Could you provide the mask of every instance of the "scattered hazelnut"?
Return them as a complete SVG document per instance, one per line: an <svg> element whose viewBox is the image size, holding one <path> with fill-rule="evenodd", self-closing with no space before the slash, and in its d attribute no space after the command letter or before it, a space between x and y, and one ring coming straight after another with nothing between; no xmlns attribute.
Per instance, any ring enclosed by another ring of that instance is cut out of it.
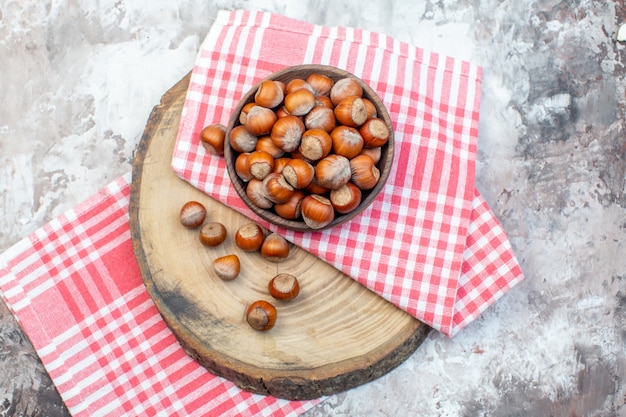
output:
<svg viewBox="0 0 626 417"><path fill-rule="evenodd" d="M263 242L265 236L262 228L258 224L254 223L247 223L238 229L235 235L235 242L238 247L246 252L250 252L258 250L261 246Z"/></svg>
<svg viewBox="0 0 626 417"><path fill-rule="evenodd" d="M206 246L213 247L223 243L227 236L227 231L224 225L218 222L209 222L202 226L201 230L200 228L199 238L202 244Z"/></svg>
<svg viewBox="0 0 626 417"><path fill-rule="evenodd" d="M223 155L224 151L224 145L226 130L226 126L219 124L212 124L202 129L200 134L201 142L204 148L210 153L216 155Z"/></svg>
<svg viewBox="0 0 626 417"><path fill-rule="evenodd" d="M299 284L297 278L290 274L284 273L280 273L270 280L268 284L268 290L271 296L277 299L286 301L295 298L299 293Z"/></svg>
<svg viewBox="0 0 626 417"><path fill-rule="evenodd" d="M265 238L261 247L261 253L263 257L270 261L275 262L281 262L285 260L289 255L289 243L281 236L275 233L271 233Z"/></svg>
<svg viewBox="0 0 626 417"><path fill-rule="evenodd" d="M218 276L222 279L226 281L230 281L236 279L240 272L240 261L236 254L229 254L218 258L214 260L213 265L214 270Z"/></svg>
<svg viewBox="0 0 626 417"><path fill-rule="evenodd" d="M260 331L266 331L271 329L275 324L277 317L277 310L272 304L264 300L258 300L249 305L246 311L246 319L249 325L254 329Z"/></svg>
<svg viewBox="0 0 626 417"><path fill-rule="evenodd" d="M200 203L196 201L189 201L182 206L179 217L180 223L184 226L188 228L196 228L200 226L204 221L206 217L207 212L205 207Z"/></svg>

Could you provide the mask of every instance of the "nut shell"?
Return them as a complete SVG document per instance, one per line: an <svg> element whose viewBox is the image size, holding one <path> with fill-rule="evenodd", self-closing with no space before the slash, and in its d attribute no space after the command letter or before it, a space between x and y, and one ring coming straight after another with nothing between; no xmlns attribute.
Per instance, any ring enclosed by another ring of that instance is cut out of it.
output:
<svg viewBox="0 0 626 417"><path fill-rule="evenodd" d="M333 104L336 105L342 100L349 96L353 96L362 97L363 93L363 89L359 83L355 78L351 77L345 77L335 82L331 90L330 94L330 98Z"/></svg>
<svg viewBox="0 0 626 417"><path fill-rule="evenodd" d="M301 137L305 130L305 125L299 117L292 115L288 115L278 119L272 128L270 135L272 140L276 146L286 152L291 152L297 149L300 143Z"/></svg>
<svg viewBox="0 0 626 417"><path fill-rule="evenodd" d="M307 89L303 88L287 94L284 99L284 104L285 108L291 115L298 116L303 116L307 114L315 105L315 97L313 93Z"/></svg>
<svg viewBox="0 0 626 417"><path fill-rule="evenodd" d="M277 317L277 310L272 304L264 300L258 300L249 305L246 311L246 320L252 328L258 331L266 331L271 329L275 324Z"/></svg>
<svg viewBox="0 0 626 417"><path fill-rule="evenodd" d="M359 131L363 137L364 143L366 147L379 147L384 145L388 141L389 135L389 131L386 125L383 120L376 118L370 118L360 127Z"/></svg>
<svg viewBox="0 0 626 417"><path fill-rule="evenodd" d="M334 153L344 156L349 159L351 159L357 155L362 151L364 144L363 139L359 131L355 128L347 126L337 126L330 134L332 141L332 149Z"/></svg>
<svg viewBox="0 0 626 417"><path fill-rule="evenodd" d="M237 246L242 250L246 252L252 252L258 250L261 246L263 242L265 236L262 228L258 224L254 223L247 223L238 229L235 235L235 242Z"/></svg>
<svg viewBox="0 0 626 417"><path fill-rule="evenodd" d="M179 218L180 223L185 227L193 229L199 227L203 223L205 219L207 214L206 209L202 203L195 201L187 201L182 207L180 211Z"/></svg>
<svg viewBox="0 0 626 417"><path fill-rule="evenodd" d="M282 170L282 174L287 182L295 189L305 189L311 182L315 174L315 167L303 159L290 159Z"/></svg>
<svg viewBox="0 0 626 417"><path fill-rule="evenodd" d="M259 105L269 109L277 107L278 105L282 103L284 96L283 87L275 81L270 80L266 80L261 82L257 91L255 94L255 102Z"/></svg>
<svg viewBox="0 0 626 417"><path fill-rule="evenodd" d="M346 126L355 127L360 126L367 121L368 113L365 104L361 98L356 96L350 96L340 101L336 106L334 110L335 117L338 122Z"/></svg>
<svg viewBox="0 0 626 417"><path fill-rule="evenodd" d="M245 127L248 132L255 136L260 136L268 134L277 119L276 113L270 109L262 106L253 106L248 112L245 122Z"/></svg>
<svg viewBox="0 0 626 417"><path fill-rule="evenodd" d="M221 124L212 124L203 128L200 134L201 142L203 146L208 152L212 154L221 156L224 152L224 144L226 131L226 127Z"/></svg>
<svg viewBox="0 0 626 417"><path fill-rule="evenodd" d="M301 139L300 145L298 149L299 153L306 159L310 161L317 161L327 156L331 151L333 142L329 134L325 130L316 128L305 131Z"/></svg>
<svg viewBox="0 0 626 417"><path fill-rule="evenodd" d="M218 222L209 222L202 226L199 233L199 238L201 243L206 246L212 247L217 246L224 242L227 236L227 231L224 225Z"/></svg>
<svg viewBox="0 0 626 417"><path fill-rule="evenodd" d="M345 214L349 213L357 208L361 201L362 195L361 189L352 183L350 181L342 187L336 190L332 190L329 195L329 199L336 212L341 214Z"/></svg>
<svg viewBox="0 0 626 417"><path fill-rule="evenodd" d="M262 151L252 151L248 157L247 162L249 170L252 176L257 179L262 180L270 173L272 172L274 165L274 158L268 152Z"/></svg>
<svg viewBox="0 0 626 417"><path fill-rule="evenodd" d="M299 293L300 288L299 283L296 277L290 274L284 273L280 273L270 280L268 284L268 290L271 296L276 299L286 301L294 299Z"/></svg>
<svg viewBox="0 0 626 417"><path fill-rule="evenodd" d="M380 176L380 172L374 163L373 159L366 155L362 154L355 157L349 161L351 172L351 181L362 190L368 190L373 188L378 183Z"/></svg>
<svg viewBox="0 0 626 417"><path fill-rule="evenodd" d="M225 281L229 281L233 280L238 277L241 268L240 263L238 256L234 254L230 254L214 259L213 266L214 270L218 276Z"/></svg>
<svg viewBox="0 0 626 417"><path fill-rule="evenodd" d="M319 161L315 168L315 177L320 185L331 190L340 188L350 180L351 174L350 161L342 155L332 154Z"/></svg>
<svg viewBox="0 0 626 417"><path fill-rule="evenodd" d="M301 218L301 203L306 194L300 190L295 190L291 197L287 202L274 205L274 211L281 217L288 220L295 220Z"/></svg>
<svg viewBox="0 0 626 417"><path fill-rule="evenodd" d="M281 236L275 233L271 233L265 238L261 247L261 253L264 258L272 262L281 262L285 260L289 255L289 243Z"/></svg>
<svg viewBox="0 0 626 417"><path fill-rule="evenodd" d="M305 197L302 202L301 207L302 218L311 229L320 229L331 223L334 219L334 209L329 199L316 194L312 194Z"/></svg>

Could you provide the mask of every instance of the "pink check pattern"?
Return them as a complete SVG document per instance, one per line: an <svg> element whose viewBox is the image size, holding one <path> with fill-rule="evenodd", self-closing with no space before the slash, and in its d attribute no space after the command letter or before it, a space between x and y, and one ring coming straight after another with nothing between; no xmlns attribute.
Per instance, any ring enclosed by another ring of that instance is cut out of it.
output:
<svg viewBox="0 0 626 417"><path fill-rule="evenodd" d="M212 375L186 354L159 314L144 286L133 252L129 222L130 174L112 183L96 195L25 238L0 256L0 288L3 298L28 336L72 415L77 416L298 416L320 401L294 402L244 392L227 380Z"/></svg>
<svg viewBox="0 0 626 417"><path fill-rule="evenodd" d="M172 162L173 169L182 178L214 198L239 211L331 264L399 307L448 336L456 334L523 277L504 231L474 186L482 69L473 64L420 49L381 34L352 28L318 26L271 13L236 11L220 13L202 45L192 72ZM376 91L388 108L395 130L396 145L394 167L383 191L367 210L348 223L323 232L303 233L280 229L266 223L245 206L232 187L222 158L209 155L199 144L199 131L210 123L227 123L232 111L243 94L264 77L284 67L307 63L325 64L342 68L360 77Z"/></svg>

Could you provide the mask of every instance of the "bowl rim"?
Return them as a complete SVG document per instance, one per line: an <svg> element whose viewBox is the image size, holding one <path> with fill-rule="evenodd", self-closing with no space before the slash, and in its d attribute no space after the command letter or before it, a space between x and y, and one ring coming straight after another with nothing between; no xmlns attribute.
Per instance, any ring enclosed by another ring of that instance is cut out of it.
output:
<svg viewBox="0 0 626 417"><path fill-rule="evenodd" d="M276 226L291 230L305 232L314 232L329 229L347 222L363 212L381 192L387 181L394 161L395 145L393 124L386 106L382 100L374 90L359 77L345 70L333 66L318 64L304 64L285 67L265 77L252 86L240 99L231 114L226 130L224 149L224 156L230 181L238 195L242 199L246 206L262 219ZM345 214L336 215L332 222L321 228L311 228L302 220L290 220L282 217L270 210L260 208L251 202L246 193L246 183L237 175L234 165L234 160L239 153L230 146L229 139L232 129L240 124L239 116L244 106L252 100L261 83L267 80L280 80L298 78L302 77L290 76L293 72L305 72L309 73L319 72L328 76L330 73L335 81L341 78L350 77L358 81L363 90L363 96L373 102L377 110L377 117L385 122L389 131L389 139L381 148L382 152L381 159L377 164L380 171L380 177L378 182L371 190L363 190L363 197L358 207L350 212Z"/></svg>

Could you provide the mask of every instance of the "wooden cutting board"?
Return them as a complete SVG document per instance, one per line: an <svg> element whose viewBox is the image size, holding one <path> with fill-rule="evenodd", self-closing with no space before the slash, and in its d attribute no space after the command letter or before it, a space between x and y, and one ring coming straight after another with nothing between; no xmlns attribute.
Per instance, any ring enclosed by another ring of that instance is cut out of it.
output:
<svg viewBox="0 0 626 417"><path fill-rule="evenodd" d="M310 253L292 245L289 259L280 263L268 262L258 253L244 253L233 242L237 228L251 220L206 195L175 175L170 164L189 78L189 74L162 96L161 103L153 109L136 153L131 190L130 221L134 250L145 285L162 316L187 353L214 374L227 378L245 390L293 400L311 399L333 394L373 380L393 369L413 353L428 333L428 327ZM184 229L177 220L183 203L195 199L207 206L207 221L219 221L227 227L227 240L218 247L206 248L199 243L197 230ZM275 327L267 332L254 331L245 320L245 310L248 304L257 299L272 301L277 307L278 317ZM267 282L280 272L288 272L298 277L301 289L298 298L289 302L276 302L268 295ZM212 270L213 259L231 253L237 254L241 260L241 275L229 283L218 278Z"/></svg>

